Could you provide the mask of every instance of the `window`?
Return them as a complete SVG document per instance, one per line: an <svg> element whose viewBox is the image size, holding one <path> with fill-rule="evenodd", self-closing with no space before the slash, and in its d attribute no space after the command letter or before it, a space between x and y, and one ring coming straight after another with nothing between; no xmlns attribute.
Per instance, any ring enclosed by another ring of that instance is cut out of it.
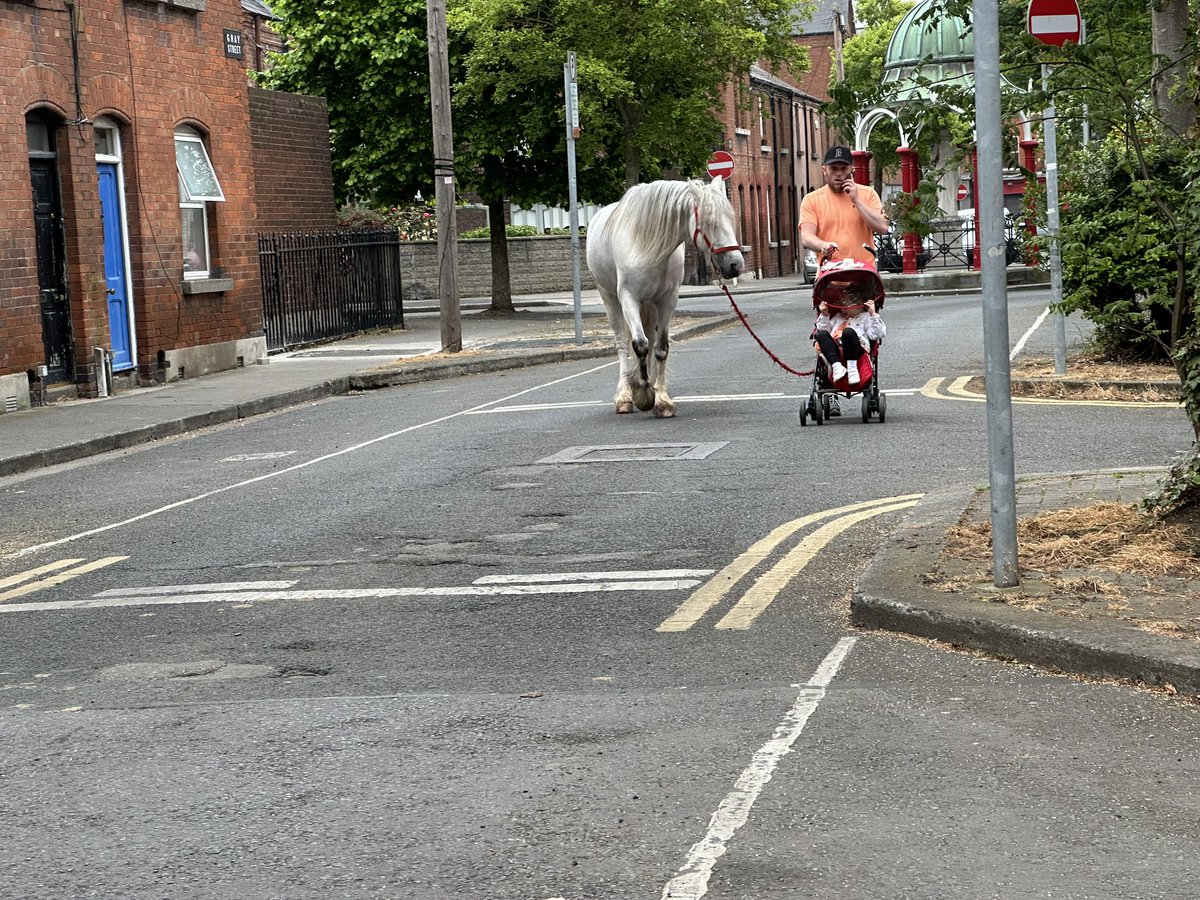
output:
<svg viewBox="0 0 1200 900"><path fill-rule="evenodd" d="M184 277L190 279L210 277L211 257L208 238L208 203L224 201L224 196L200 134L189 128L176 129L174 138L182 225Z"/></svg>

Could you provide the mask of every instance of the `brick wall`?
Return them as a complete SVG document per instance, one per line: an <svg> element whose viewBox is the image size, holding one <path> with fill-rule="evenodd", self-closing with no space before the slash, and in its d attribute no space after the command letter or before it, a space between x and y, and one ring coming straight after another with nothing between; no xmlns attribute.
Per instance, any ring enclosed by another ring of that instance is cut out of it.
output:
<svg viewBox="0 0 1200 900"><path fill-rule="evenodd" d="M92 348L111 346L92 122L105 116L118 125L122 146L136 366L144 378L152 375L160 352L238 340L262 334L256 231L255 177L244 62L224 56L223 30L241 30L244 15L238 0L86 0L77 4L78 78L72 58L71 9L61 0L34 0L27 4L0 3L0 147L0 198L7 218L0 236L0 376L33 370L43 359L25 114L35 110L52 118L56 133L73 350L77 367L70 377L85 394L93 390ZM184 291L182 233L172 131L187 124L202 133L227 200L208 204L213 273L227 280L208 292Z"/></svg>
<svg viewBox="0 0 1200 900"><path fill-rule="evenodd" d="M336 210L332 183L328 112L324 98L269 91L251 85L249 89L249 109L258 215L257 227L260 232L317 229L336 226Z"/></svg>

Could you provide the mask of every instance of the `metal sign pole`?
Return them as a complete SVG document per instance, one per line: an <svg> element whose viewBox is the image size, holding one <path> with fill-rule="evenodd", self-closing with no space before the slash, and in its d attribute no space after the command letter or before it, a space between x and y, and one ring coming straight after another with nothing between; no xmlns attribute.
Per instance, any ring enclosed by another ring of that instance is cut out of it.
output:
<svg viewBox="0 0 1200 900"><path fill-rule="evenodd" d="M1047 228L1050 240L1051 302L1055 305L1061 304L1063 298L1061 253L1059 242L1060 215L1056 135L1056 109L1051 98L1044 112L1045 167L1046 176ZM1055 342L1055 371L1061 376L1067 373L1065 318L1059 311L1053 314ZM1042 90L1049 96L1049 65L1042 64Z"/></svg>
<svg viewBox="0 0 1200 900"><path fill-rule="evenodd" d="M581 291L579 217L577 195L575 140L579 133L578 99L576 55L573 51L568 53L564 71L564 82L566 102L566 137L568 172L569 214L572 254L573 278L573 294L575 321L575 341L577 345L583 344Z"/></svg>
<svg viewBox="0 0 1200 900"><path fill-rule="evenodd" d="M983 295L987 428L988 435L993 564L993 579L996 587L1012 587L1019 584L1016 524L1016 502L1007 299L1006 250L1003 216L1002 140L1000 88L998 11L995 0L973 0L973 17L975 36L975 110L978 156L977 196L979 237L975 251L981 266L981 283Z"/></svg>

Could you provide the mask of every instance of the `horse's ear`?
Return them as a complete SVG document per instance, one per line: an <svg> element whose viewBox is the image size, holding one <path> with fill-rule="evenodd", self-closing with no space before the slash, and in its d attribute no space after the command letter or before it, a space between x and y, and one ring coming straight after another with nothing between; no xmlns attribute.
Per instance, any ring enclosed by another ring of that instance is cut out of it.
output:
<svg viewBox="0 0 1200 900"><path fill-rule="evenodd" d="M720 175L715 175L717 176L713 176L710 186L715 186L724 181L724 176Z"/></svg>

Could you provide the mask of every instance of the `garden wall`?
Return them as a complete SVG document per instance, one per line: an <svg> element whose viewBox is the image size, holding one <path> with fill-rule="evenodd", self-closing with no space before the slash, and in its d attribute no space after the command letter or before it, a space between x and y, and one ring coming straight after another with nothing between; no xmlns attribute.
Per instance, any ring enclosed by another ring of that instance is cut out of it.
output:
<svg viewBox="0 0 1200 900"><path fill-rule="evenodd" d="M511 291L514 296L530 294L569 291L573 290L573 265L571 239L569 234L508 239ZM433 241L402 242L400 251L403 285L403 298L406 303L437 298L439 290L437 242ZM461 299L491 297L491 255L489 239L461 239L458 244L458 292ZM579 245L581 289L591 289L594 284L587 269L585 256L586 242L581 236Z"/></svg>

